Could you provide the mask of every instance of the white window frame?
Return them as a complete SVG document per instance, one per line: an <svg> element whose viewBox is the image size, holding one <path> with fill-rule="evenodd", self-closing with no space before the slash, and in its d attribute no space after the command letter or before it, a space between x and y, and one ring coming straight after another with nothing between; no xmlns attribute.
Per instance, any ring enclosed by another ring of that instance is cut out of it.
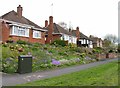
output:
<svg viewBox="0 0 120 88"><path fill-rule="evenodd" d="M89 40L87 40L87 44L89 44Z"/></svg>
<svg viewBox="0 0 120 88"><path fill-rule="evenodd" d="M10 30L10 35L14 35L18 36L29 37L29 29L27 28L16 26L12 26ZM23 34L23 32L24 32L24 33Z"/></svg>
<svg viewBox="0 0 120 88"><path fill-rule="evenodd" d="M33 38L41 38L41 31L33 30Z"/></svg>

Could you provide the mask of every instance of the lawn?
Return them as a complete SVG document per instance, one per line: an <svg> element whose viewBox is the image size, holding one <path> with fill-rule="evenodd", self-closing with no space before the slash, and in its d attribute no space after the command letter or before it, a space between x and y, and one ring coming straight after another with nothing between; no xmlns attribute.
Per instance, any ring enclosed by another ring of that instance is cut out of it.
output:
<svg viewBox="0 0 120 88"><path fill-rule="evenodd" d="M115 62L110 62L106 64L100 65L99 66L84 70L81 71L68 74L67 74L60 76L47 79L41 80L36 81L25 84L17 85L20 86L117 86L118 84L118 62L117 62L113 61Z"/></svg>

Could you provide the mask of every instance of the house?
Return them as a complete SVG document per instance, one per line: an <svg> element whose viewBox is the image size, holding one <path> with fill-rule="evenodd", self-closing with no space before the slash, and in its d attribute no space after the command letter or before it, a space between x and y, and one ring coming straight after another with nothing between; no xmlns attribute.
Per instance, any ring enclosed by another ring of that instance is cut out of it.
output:
<svg viewBox="0 0 120 88"><path fill-rule="evenodd" d="M51 15L49 18L49 25L47 20L46 19L45 24L45 28L48 30L46 34L46 43L48 43L48 44L54 41L55 40L59 39L67 41L69 43L71 43L76 44L77 40L77 37L73 35L72 34L70 31L65 29L59 25L55 23L53 23L53 18Z"/></svg>
<svg viewBox="0 0 120 88"><path fill-rule="evenodd" d="M13 10L5 14L0 17L0 30L2 33L0 37L0 38L2 42L6 42L7 40L12 39L13 41L22 40L27 41L31 43L36 43L36 42L38 43L45 44L45 34L46 30L42 28L28 19L23 16L22 15L23 8L22 8L20 4L17 8L17 12L16 12Z"/></svg>
<svg viewBox="0 0 120 88"><path fill-rule="evenodd" d="M77 38L77 46L80 47L84 47L93 48L92 42L93 41L81 32L79 31L79 27L77 27L76 30L72 30L73 36L74 34Z"/></svg>
<svg viewBox="0 0 120 88"><path fill-rule="evenodd" d="M101 38L95 37L92 35L91 34L89 38L93 41L93 45L94 49L96 47L103 47L103 40Z"/></svg>

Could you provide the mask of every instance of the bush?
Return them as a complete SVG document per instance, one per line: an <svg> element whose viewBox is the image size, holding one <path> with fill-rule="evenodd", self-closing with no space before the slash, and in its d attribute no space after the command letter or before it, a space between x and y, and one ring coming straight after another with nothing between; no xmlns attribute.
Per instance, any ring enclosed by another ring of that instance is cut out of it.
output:
<svg viewBox="0 0 120 88"><path fill-rule="evenodd" d="M85 53L81 53L80 56L81 58L85 58L86 54Z"/></svg>
<svg viewBox="0 0 120 88"><path fill-rule="evenodd" d="M17 43L20 44L27 44L27 42L22 40L18 40Z"/></svg>
<svg viewBox="0 0 120 88"><path fill-rule="evenodd" d="M67 45L71 48L77 47L77 45L72 43L71 43Z"/></svg>
<svg viewBox="0 0 120 88"><path fill-rule="evenodd" d="M109 50L109 53L115 52L113 50Z"/></svg>
<svg viewBox="0 0 120 88"><path fill-rule="evenodd" d="M13 39L11 38L10 38L5 42L9 43L13 43Z"/></svg>
<svg viewBox="0 0 120 88"><path fill-rule="evenodd" d="M40 47L41 44L39 43L33 43L32 45L35 47Z"/></svg>
<svg viewBox="0 0 120 88"><path fill-rule="evenodd" d="M101 53L102 52L102 48L98 47L95 48L91 51L94 53Z"/></svg>
<svg viewBox="0 0 120 88"><path fill-rule="evenodd" d="M64 47L65 46L67 45L65 41L63 40L56 40L50 44L57 45L59 45Z"/></svg>
<svg viewBox="0 0 120 88"><path fill-rule="evenodd" d="M3 59L2 62L2 72L11 73L17 72L17 68L18 66L17 61L18 63L17 59L11 58L5 58L7 59Z"/></svg>

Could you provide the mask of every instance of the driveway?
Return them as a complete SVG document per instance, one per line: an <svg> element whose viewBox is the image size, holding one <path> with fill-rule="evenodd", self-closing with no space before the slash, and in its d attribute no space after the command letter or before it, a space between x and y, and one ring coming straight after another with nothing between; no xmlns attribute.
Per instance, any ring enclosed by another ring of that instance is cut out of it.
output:
<svg viewBox="0 0 120 88"><path fill-rule="evenodd" d="M89 69L89 68L97 66L101 64L104 64L109 62L118 60L118 58L114 58L116 59L110 59L102 61L95 62L87 64L79 65L80 66L75 66L59 69L53 70L40 72L36 72L23 74L17 74L19 73L11 74L7 74L1 73L2 75L2 85L5 86L13 86L17 84L21 84L33 81L42 79L49 78L56 76L58 76L64 74L70 73L78 71L85 69Z"/></svg>

